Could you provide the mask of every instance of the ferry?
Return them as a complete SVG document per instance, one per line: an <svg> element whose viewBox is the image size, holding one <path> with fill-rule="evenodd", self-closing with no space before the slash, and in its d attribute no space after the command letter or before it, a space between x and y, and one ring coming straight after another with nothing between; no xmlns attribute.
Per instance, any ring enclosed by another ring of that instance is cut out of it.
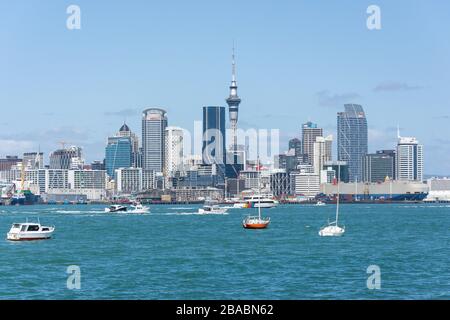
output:
<svg viewBox="0 0 450 320"><path fill-rule="evenodd" d="M272 195L268 195L260 194L261 195L244 196L243 201L243 202L248 204L246 208L259 208L257 207L264 208L272 208L278 206L279 202L277 200L276 201Z"/></svg>
<svg viewBox="0 0 450 320"><path fill-rule="evenodd" d="M13 224L10 230L7 234L7 240L14 241L22 241L41 240L50 239L55 229L55 226L43 226L39 223L31 223L25 222L27 223L13 223Z"/></svg>

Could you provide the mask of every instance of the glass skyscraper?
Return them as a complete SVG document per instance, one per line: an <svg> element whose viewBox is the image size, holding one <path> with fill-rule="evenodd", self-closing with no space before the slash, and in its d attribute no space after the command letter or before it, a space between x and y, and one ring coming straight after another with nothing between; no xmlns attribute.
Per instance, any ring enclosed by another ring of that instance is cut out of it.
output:
<svg viewBox="0 0 450 320"><path fill-rule="evenodd" d="M338 160L347 162L349 170L349 178L350 182L359 181L363 180L363 158L368 152L368 128L365 113L361 105L353 104L345 104L345 112L339 112L337 116L337 133L338 137L337 144Z"/></svg>
<svg viewBox="0 0 450 320"><path fill-rule="evenodd" d="M130 168L132 165L132 143L130 137L108 137L108 143L105 149L105 166L107 173L110 177L114 177L115 170L121 168Z"/></svg>
<svg viewBox="0 0 450 320"><path fill-rule="evenodd" d="M225 135L225 107L215 106L203 107L203 123L202 156L203 164L213 164L224 165L226 162Z"/></svg>
<svg viewBox="0 0 450 320"><path fill-rule="evenodd" d="M165 157L165 130L168 123L166 110L157 108L151 108L143 111L142 122L142 167L146 170L152 170L159 173L163 172Z"/></svg>

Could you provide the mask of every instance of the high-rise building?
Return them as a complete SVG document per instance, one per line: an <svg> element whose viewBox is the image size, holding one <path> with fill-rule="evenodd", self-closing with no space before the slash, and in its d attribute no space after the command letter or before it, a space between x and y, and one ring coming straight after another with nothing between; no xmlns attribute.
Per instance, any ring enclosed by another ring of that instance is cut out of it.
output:
<svg viewBox="0 0 450 320"><path fill-rule="evenodd" d="M314 156L313 160L314 172L319 175L323 169L323 165L327 162L332 161L332 145L333 137L334 136L330 135L326 137L316 137L316 141L314 144Z"/></svg>
<svg viewBox="0 0 450 320"><path fill-rule="evenodd" d="M17 165L17 164L22 162L22 159L19 159L18 156L6 156L5 158L1 159L0 160L0 171L6 171L11 170L12 167Z"/></svg>
<svg viewBox="0 0 450 320"><path fill-rule="evenodd" d="M203 108L203 133L202 156L203 164L216 164L223 167L226 163L225 134L225 108L218 106L208 106Z"/></svg>
<svg viewBox="0 0 450 320"><path fill-rule="evenodd" d="M323 136L323 130L322 128L318 128L317 124L310 122L308 122L302 125L302 145L303 153L307 155L308 162L309 164L313 164L314 158L314 143L316 142L316 138L320 136Z"/></svg>
<svg viewBox="0 0 450 320"><path fill-rule="evenodd" d="M337 145L338 161L346 161L349 167L349 178L351 182L363 180L363 158L368 152L368 129L366 117L363 109L361 105L353 104L345 104L345 112L339 112L337 116L337 130L338 138Z"/></svg>
<svg viewBox="0 0 450 320"><path fill-rule="evenodd" d="M419 144L416 138L412 137L402 137L398 133L398 140L396 158L396 172L397 180L410 181L423 181L423 168L424 162L423 145Z"/></svg>
<svg viewBox="0 0 450 320"><path fill-rule="evenodd" d="M388 177L391 181L395 179L395 150L381 150L383 151L378 151L374 154L365 154L363 162L363 182L384 182Z"/></svg>
<svg viewBox="0 0 450 320"><path fill-rule="evenodd" d="M130 137L122 137L117 136L108 138L108 143L105 149L105 167L108 175L112 178L114 178L114 174L116 169L121 168L128 168L132 166L132 143Z"/></svg>
<svg viewBox="0 0 450 320"><path fill-rule="evenodd" d="M165 130L168 123L166 110L157 108L150 108L143 111L142 122L142 166L144 170L152 170L156 173L162 173L164 168L164 161L165 153L164 155L165 143Z"/></svg>
<svg viewBox="0 0 450 320"><path fill-rule="evenodd" d="M289 150L294 150L294 153L296 157L298 157L302 155L303 153L302 143L300 139L296 138L292 138L294 139L289 140L288 146L289 144Z"/></svg>
<svg viewBox="0 0 450 320"><path fill-rule="evenodd" d="M164 175L167 177L172 176L176 171L180 169L183 163L183 147L184 139L183 141L184 133L182 128L176 127L167 127L165 135L165 158Z"/></svg>
<svg viewBox="0 0 450 320"><path fill-rule="evenodd" d="M56 150L50 154L50 169L81 169L83 165L82 154L82 149L79 147L73 146L68 148Z"/></svg>
<svg viewBox="0 0 450 320"><path fill-rule="evenodd" d="M30 169L43 169L44 167L43 154L42 152L29 152L23 154L23 161L26 167Z"/></svg>
<svg viewBox="0 0 450 320"><path fill-rule="evenodd" d="M116 136L121 137L129 137L131 142L132 150L132 166L134 167L138 167L139 163L139 158L138 160L139 154L139 139L137 135L133 132L132 132L129 127L125 122L120 129Z"/></svg>

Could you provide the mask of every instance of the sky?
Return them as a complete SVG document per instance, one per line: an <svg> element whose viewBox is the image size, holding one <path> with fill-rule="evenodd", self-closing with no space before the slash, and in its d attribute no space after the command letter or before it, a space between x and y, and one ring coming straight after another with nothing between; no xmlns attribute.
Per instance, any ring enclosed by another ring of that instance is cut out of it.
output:
<svg viewBox="0 0 450 320"><path fill-rule="evenodd" d="M87 161L103 159L106 139L117 131L125 120L138 135L141 130L141 111L149 107L161 107L167 110L169 124L193 130L195 120L201 121L203 105L226 105L231 77L231 53L234 42L236 49L238 92L241 98L238 126L242 128L280 129L281 149L287 148L287 139L300 136L301 125L309 120L317 123L328 134L336 135L336 113L343 110L344 103L358 103L364 107L369 124L369 152L396 147L397 125L404 136L415 136L424 146L426 174L450 175L450 2L442 0L422 1L418 0L264 1L206 1L128 1L76 0L66 1L0 0L0 156L40 150L47 154L60 147L60 141L82 146ZM81 30L70 30L66 28L67 6L77 4L81 10ZM378 5L381 10L381 30L369 30L366 25L368 5Z"/></svg>

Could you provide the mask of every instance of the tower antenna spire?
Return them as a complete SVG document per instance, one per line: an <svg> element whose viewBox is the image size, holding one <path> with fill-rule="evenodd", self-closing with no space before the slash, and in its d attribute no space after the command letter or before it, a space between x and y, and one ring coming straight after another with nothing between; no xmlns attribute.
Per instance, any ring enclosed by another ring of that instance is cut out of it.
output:
<svg viewBox="0 0 450 320"><path fill-rule="evenodd" d="M236 81L236 71L235 54L235 44L233 40L232 55L232 81Z"/></svg>

